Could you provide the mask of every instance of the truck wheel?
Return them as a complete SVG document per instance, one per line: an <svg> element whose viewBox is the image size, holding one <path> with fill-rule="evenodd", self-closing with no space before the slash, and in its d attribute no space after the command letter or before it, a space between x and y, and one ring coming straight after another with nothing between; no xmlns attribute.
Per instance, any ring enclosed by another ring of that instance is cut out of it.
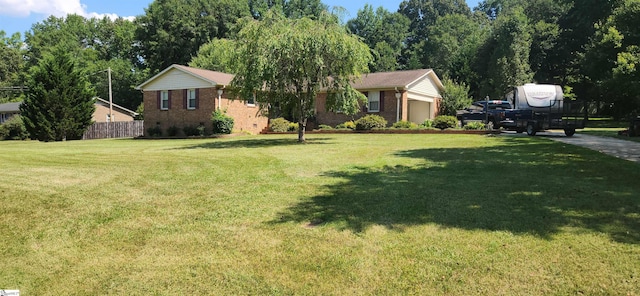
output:
<svg viewBox="0 0 640 296"><path fill-rule="evenodd" d="M565 127L564 132L567 137L570 137L574 135L575 133L575 129L573 128L566 128Z"/></svg>
<svg viewBox="0 0 640 296"><path fill-rule="evenodd" d="M537 131L533 123L528 123L526 129L527 135L531 136L535 136Z"/></svg>

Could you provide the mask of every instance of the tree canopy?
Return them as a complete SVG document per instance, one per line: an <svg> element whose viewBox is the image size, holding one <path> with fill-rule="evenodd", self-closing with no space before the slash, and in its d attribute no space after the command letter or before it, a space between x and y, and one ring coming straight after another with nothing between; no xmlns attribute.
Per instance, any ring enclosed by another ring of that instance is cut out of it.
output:
<svg viewBox="0 0 640 296"><path fill-rule="evenodd" d="M229 37L236 22L240 18L251 15L247 0L163 0L153 1L145 11L145 14L138 17L135 22L137 24L136 37L138 41L138 52L143 65L150 69L151 73L156 73L173 64L187 64L200 48L204 44L215 38L224 38Z"/></svg>
<svg viewBox="0 0 640 296"><path fill-rule="evenodd" d="M356 37L350 34L331 17L322 15L317 21L306 17L295 19L289 19L278 13L268 13L262 21L250 21L240 31L238 37L238 56L239 64L232 85L241 98L255 97L258 102L272 106L292 110L299 124L298 141L305 142L304 134L308 119L313 115L317 94L324 89L328 92L328 108L340 109L347 114L353 114L359 110L359 102L365 99L364 95L352 88L350 83L368 70L368 65L372 59L369 48Z"/></svg>
<svg viewBox="0 0 640 296"><path fill-rule="evenodd" d="M22 85L22 73L24 65L24 61L22 57L23 51L21 48L20 33L14 33L11 37L7 37L5 32L0 30L0 89L5 89L0 91L0 103L14 100L18 97L11 88Z"/></svg>
<svg viewBox="0 0 640 296"><path fill-rule="evenodd" d="M359 10L356 18L348 21L346 25L350 32L361 37L372 51L374 59L369 69L374 72L383 71L392 71L400 68L399 62L400 56L405 45L404 42L409 34L409 19L399 13L391 13L383 7L378 7L375 11L371 5L366 4L363 9Z"/></svg>
<svg viewBox="0 0 640 296"><path fill-rule="evenodd" d="M55 47L62 47L78 65L87 71L89 79L100 97L107 97L106 68L113 69L114 103L134 110L142 100L142 94L132 88L172 64L184 64L226 72L236 72L234 53L239 33L250 20L263 22L270 11L288 20L307 19L324 22L323 18L332 19L335 26L358 36L367 46L373 58L368 66L372 72L422 68L433 68L439 76L467 85L471 96L481 99L488 95L497 99L510 86L530 82L559 84L573 90L576 99L588 102L592 113L622 117L640 111L637 95L638 25L638 0L484 0L471 10L464 0L403 0L394 11L365 4L352 19L338 24L338 15L327 16L328 6L319 0L157 0L150 3L143 14L132 21L121 19L87 19L81 16L50 17L33 25L22 42L19 36L0 35L0 89L0 101L19 101L22 93L5 90L23 87L29 69Z"/></svg>

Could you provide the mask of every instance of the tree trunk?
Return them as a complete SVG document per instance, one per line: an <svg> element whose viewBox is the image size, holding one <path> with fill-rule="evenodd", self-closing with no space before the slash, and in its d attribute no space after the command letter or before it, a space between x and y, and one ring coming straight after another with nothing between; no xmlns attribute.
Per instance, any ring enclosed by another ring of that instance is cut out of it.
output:
<svg viewBox="0 0 640 296"><path fill-rule="evenodd" d="M305 137L305 133L307 120L305 117L304 119L300 119L298 123L299 124L298 133L298 141L299 143L303 143L306 141Z"/></svg>

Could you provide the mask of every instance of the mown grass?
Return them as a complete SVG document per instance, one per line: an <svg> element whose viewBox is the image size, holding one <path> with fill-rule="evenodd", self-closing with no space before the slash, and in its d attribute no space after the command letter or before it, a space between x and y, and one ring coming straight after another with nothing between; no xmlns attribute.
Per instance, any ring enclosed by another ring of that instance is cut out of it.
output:
<svg viewBox="0 0 640 296"><path fill-rule="evenodd" d="M629 129L630 121L617 121L610 118L590 118L585 128L576 132L578 132L590 135L608 137L620 139L630 141L640 142L640 137L630 137L627 135L619 135L619 132Z"/></svg>
<svg viewBox="0 0 640 296"><path fill-rule="evenodd" d="M637 164L538 137L455 135L309 134L309 144L300 145L292 135L260 136L196 140L103 140L56 143L22 142L0 142L0 159L4 167L0 189L0 259L0 289L20 289L24 295L180 294L209 295L265 294L280 295L370 295L374 294L459 295L640 294L640 171Z"/></svg>

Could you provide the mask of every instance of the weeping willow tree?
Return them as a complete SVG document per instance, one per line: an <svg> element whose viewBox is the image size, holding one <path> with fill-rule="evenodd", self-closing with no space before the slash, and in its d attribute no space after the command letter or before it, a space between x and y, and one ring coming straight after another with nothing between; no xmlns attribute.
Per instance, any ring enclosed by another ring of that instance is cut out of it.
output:
<svg viewBox="0 0 640 296"><path fill-rule="evenodd" d="M324 91L328 92L327 109L340 110L346 114L355 114L359 109L360 102L366 101L366 97L351 87L350 83L368 71L368 66L372 59L369 48L354 35L348 33L344 27L339 24L333 16L324 14L316 20L305 17L297 19L289 19L280 14L269 12L262 21L250 20L243 24L238 36L237 61L241 61L238 66L232 85L241 97L248 98L254 96L256 100L264 105L278 106L283 109L291 110L299 125L298 142L305 142L305 129L309 118L314 115L316 98L319 92Z"/></svg>

